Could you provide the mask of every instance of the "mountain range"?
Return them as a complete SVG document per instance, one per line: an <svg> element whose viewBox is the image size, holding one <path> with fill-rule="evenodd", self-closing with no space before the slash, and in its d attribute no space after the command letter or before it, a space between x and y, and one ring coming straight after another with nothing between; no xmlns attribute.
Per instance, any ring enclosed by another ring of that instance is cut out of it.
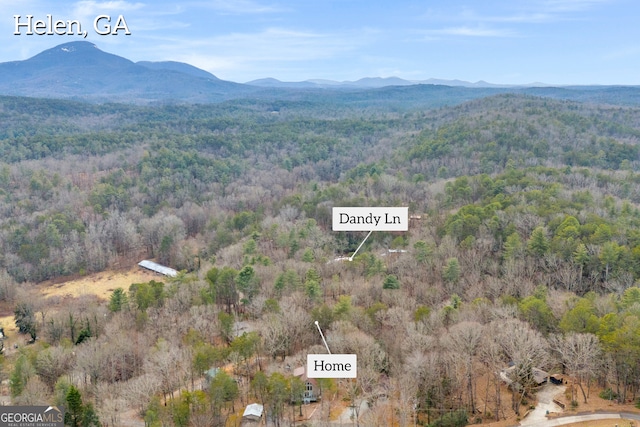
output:
<svg viewBox="0 0 640 427"><path fill-rule="evenodd" d="M272 78L257 79L246 83L248 85L264 87L308 88L378 88L390 86L409 86L421 84L440 85L455 87L484 88L534 87L547 87L552 85L541 83L533 83L526 85L510 85L494 84L483 81L473 82L458 80L453 80L437 79L433 78L425 80L407 80L397 77L368 77L353 81L339 81L320 79L314 79L297 82L285 82Z"/></svg>
<svg viewBox="0 0 640 427"><path fill-rule="evenodd" d="M222 80L206 71L185 63L170 61L155 62L145 61L136 62L101 50L94 44L86 41L77 41L58 45L25 60L0 63L0 95L80 100L99 103L116 102L143 104L172 103L213 103L236 99L264 99L278 101L344 103L368 106L385 105L400 109L444 106L501 93L521 93L552 98L626 105L640 105L640 87L596 86L554 87L538 83L522 86L499 85L480 81L474 83L457 80L432 79L416 81L405 80L397 77L369 77L354 81L338 81L315 79L299 82L283 82L273 78L258 79L244 84Z"/></svg>

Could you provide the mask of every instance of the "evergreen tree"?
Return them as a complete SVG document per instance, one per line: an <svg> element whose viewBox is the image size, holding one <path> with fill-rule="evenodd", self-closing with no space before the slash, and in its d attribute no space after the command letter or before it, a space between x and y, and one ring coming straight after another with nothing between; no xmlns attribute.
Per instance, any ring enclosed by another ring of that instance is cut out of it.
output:
<svg viewBox="0 0 640 427"><path fill-rule="evenodd" d="M417 262L424 264L428 262L431 257L433 252L433 248L424 241L420 240L414 244L414 256Z"/></svg>
<svg viewBox="0 0 640 427"><path fill-rule="evenodd" d="M579 243L576 248L573 254L573 260L579 267L579 279L581 283L582 281L583 271L584 267L589 261L590 257L586 247L583 243Z"/></svg>
<svg viewBox="0 0 640 427"><path fill-rule="evenodd" d="M31 304L22 302L17 305L14 311L14 320L19 332L23 334L29 334L34 342L37 335L37 325L35 317L33 308Z"/></svg>
<svg viewBox="0 0 640 427"><path fill-rule="evenodd" d="M227 312L231 312L231 308L238 302L237 281L238 271L231 267L224 267L220 270L214 267L207 273L206 277L209 284L209 294L214 297L215 302L226 307ZM249 274L248 269L245 273ZM251 271L254 270L250 267Z"/></svg>
<svg viewBox="0 0 640 427"><path fill-rule="evenodd" d="M351 313L352 308L351 301L351 296L341 295L338 301L335 305L333 310L335 319L346 320Z"/></svg>
<svg viewBox="0 0 640 427"><path fill-rule="evenodd" d="M460 268L459 263L457 258L449 258L443 270L442 276L445 281L449 283L458 283L460 276Z"/></svg>
<svg viewBox="0 0 640 427"><path fill-rule="evenodd" d="M83 408L83 412L82 427L101 427L101 424L98 415L95 410L92 403L87 403Z"/></svg>
<svg viewBox="0 0 640 427"><path fill-rule="evenodd" d="M314 280L307 280L305 283L305 293L310 300L314 301L322 294L322 290L320 286L319 282L318 282Z"/></svg>
<svg viewBox="0 0 640 427"><path fill-rule="evenodd" d="M12 397L16 397L22 394L25 386L30 377L33 370L31 364L25 355L21 354L16 361L14 368L9 379L9 383L10 393Z"/></svg>
<svg viewBox="0 0 640 427"><path fill-rule="evenodd" d="M306 248L304 252L302 257L302 261L309 263L311 263L315 261L315 256L314 258L313 252L310 248Z"/></svg>
<svg viewBox="0 0 640 427"><path fill-rule="evenodd" d="M540 257L544 256L548 251L550 247L549 239L547 237L546 231L543 227L539 226L534 229L532 233L528 242L528 248L531 253Z"/></svg>
<svg viewBox="0 0 640 427"><path fill-rule="evenodd" d="M82 398L80 393L78 389L73 385L71 385L67 393L66 397L66 401L67 405L65 415L65 425L72 427L82 427L83 411L83 407Z"/></svg>
<svg viewBox="0 0 640 427"><path fill-rule="evenodd" d="M508 236L504 245L503 260L511 260L517 258L521 254L523 245L520 237L518 233L514 232Z"/></svg>
<svg viewBox="0 0 640 427"><path fill-rule="evenodd" d="M601 251L599 257L605 272L604 280L607 281L612 270L614 270L621 253L621 249L619 245L615 242L607 242L602 246Z"/></svg>
<svg viewBox="0 0 640 427"><path fill-rule="evenodd" d="M242 268L238 273L236 277L236 281L238 286L238 290L242 292L244 296L244 302L249 303L251 302L258 292L259 288L259 283L254 270L253 267L247 265Z"/></svg>
<svg viewBox="0 0 640 427"><path fill-rule="evenodd" d="M123 288L119 287L114 290L110 298L108 307L111 312L119 312L128 305L128 298L126 293Z"/></svg>
<svg viewBox="0 0 640 427"><path fill-rule="evenodd" d="M383 283L383 289L399 289L400 287L400 283L396 275L387 275Z"/></svg>
<svg viewBox="0 0 640 427"><path fill-rule="evenodd" d="M285 282L285 278L284 273L280 273L277 277L274 283L274 289L278 295L281 295L284 289L286 284Z"/></svg>

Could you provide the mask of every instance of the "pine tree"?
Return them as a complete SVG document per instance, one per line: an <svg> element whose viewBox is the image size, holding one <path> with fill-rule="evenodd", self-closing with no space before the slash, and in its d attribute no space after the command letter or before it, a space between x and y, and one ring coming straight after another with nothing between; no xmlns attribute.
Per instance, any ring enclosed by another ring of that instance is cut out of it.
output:
<svg viewBox="0 0 640 427"><path fill-rule="evenodd" d="M309 263L311 263L315 261L315 258L313 252L310 248L306 248L304 252L302 257L302 261Z"/></svg>
<svg viewBox="0 0 640 427"><path fill-rule="evenodd" d="M573 261L578 264L580 269L579 278L580 283L582 283L583 270L585 265L589 262L589 255L586 247L583 243L579 243L577 247L573 254Z"/></svg>
<svg viewBox="0 0 640 427"><path fill-rule="evenodd" d="M530 252L540 257L544 256L548 252L550 245L548 237L547 239L546 231L543 227L539 226L534 229L532 233L528 242L528 248Z"/></svg>
<svg viewBox="0 0 640 427"><path fill-rule="evenodd" d="M126 293L123 288L119 287L114 290L110 298L108 307L111 312L119 312L128 305L128 298Z"/></svg>
<svg viewBox="0 0 640 427"><path fill-rule="evenodd" d="M504 249L503 256L504 260L509 260L514 259L519 256L522 250L523 245L520 237L518 233L514 232L508 236L504 245Z"/></svg>
<svg viewBox="0 0 640 427"><path fill-rule="evenodd" d="M460 276L460 267L457 258L449 258L443 270L442 276L445 281L449 283L458 283Z"/></svg>
<svg viewBox="0 0 640 427"><path fill-rule="evenodd" d="M15 323L18 328L18 331L23 334L30 334L33 341L35 341L37 334L37 324L35 318L34 311L32 305L28 303L19 303L16 307L14 311L14 315Z"/></svg>
<svg viewBox="0 0 640 427"><path fill-rule="evenodd" d="M395 275L387 275L383 283L383 289L399 289L400 287L400 283L398 279Z"/></svg>
<svg viewBox="0 0 640 427"><path fill-rule="evenodd" d="M82 425L83 406L82 399L81 395L79 391L75 386L71 385L67 393L66 400L67 406L65 414L65 425L73 427L81 427Z"/></svg>
<svg viewBox="0 0 640 427"><path fill-rule="evenodd" d="M30 372L32 371L31 365L25 355L21 354L18 358L15 364L14 369L10 377L9 382L10 393L12 397L16 397L22 394L23 391L30 376Z"/></svg>

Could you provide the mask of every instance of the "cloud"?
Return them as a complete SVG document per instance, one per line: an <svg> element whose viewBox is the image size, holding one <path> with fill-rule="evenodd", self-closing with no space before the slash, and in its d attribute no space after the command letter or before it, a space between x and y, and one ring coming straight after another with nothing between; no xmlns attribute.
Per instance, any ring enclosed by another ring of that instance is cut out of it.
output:
<svg viewBox="0 0 640 427"><path fill-rule="evenodd" d="M257 14L272 13L286 11L287 9L279 6L263 4L253 0L214 0L212 1L187 3L187 6L193 6L205 8L228 14Z"/></svg>
<svg viewBox="0 0 640 427"><path fill-rule="evenodd" d="M143 52L145 59L158 60L168 59L186 62L235 81L255 74L264 77L262 70L278 68L284 70L299 64L307 65L316 61L331 61L351 55L363 46L371 45L378 35L375 30L366 29L354 31L330 33L275 27L256 32L240 32L210 37L192 38L177 38L167 35L157 38L154 43L158 49L153 50L162 57L149 58L149 52Z"/></svg>
<svg viewBox="0 0 640 427"><path fill-rule="evenodd" d="M552 12L568 12L581 11L586 10L598 5L610 2L612 0L546 0L542 3L542 7L546 10Z"/></svg>
<svg viewBox="0 0 640 427"><path fill-rule="evenodd" d="M6 1L0 1L0 12L4 15L11 14L9 15L18 14L32 14L31 11L36 10L47 9L47 4L38 1L28 0L15 0L10 2Z"/></svg>
<svg viewBox="0 0 640 427"><path fill-rule="evenodd" d="M212 46L231 46L240 51L252 51L252 57L262 60L289 60L300 61L304 60L330 57L339 52L343 52L355 49L359 44L356 34L344 35L293 30L279 28L270 28L258 33L231 34L218 37L210 41Z"/></svg>
<svg viewBox="0 0 640 427"><path fill-rule="evenodd" d="M558 17L552 14L544 12L535 12L531 13L518 13L509 15L485 16L476 15L470 16L465 20L478 22L482 23L486 22L493 23L506 23L529 24L538 24L552 22L558 20Z"/></svg>
<svg viewBox="0 0 640 427"><path fill-rule="evenodd" d="M459 27L449 27L440 29L424 30L418 30L417 33L424 35L426 40L434 40L439 39L443 36L472 37L513 37L518 36L516 32L510 29L504 29L481 27L457 26Z"/></svg>
<svg viewBox="0 0 640 427"><path fill-rule="evenodd" d="M182 40L179 45L192 45L185 49L179 48L181 50L188 50L204 48L217 52L223 52L236 57L245 57L252 58L252 61L301 61L331 57L337 54L353 50L362 45L366 36L366 30L364 37L362 32L343 34L321 33L310 31L293 30L282 28L270 28L254 33L234 33L196 40Z"/></svg>
<svg viewBox="0 0 640 427"><path fill-rule="evenodd" d="M140 2L133 3L121 0L113 1L102 1L104 2L89 0L83 0L74 4L74 13L80 16L92 16L107 12L123 13L142 9L146 5Z"/></svg>
<svg viewBox="0 0 640 427"><path fill-rule="evenodd" d="M604 60L622 60L640 56L640 47L636 46L629 47L625 47L613 50L614 51L609 52L605 55L603 57Z"/></svg>
<svg viewBox="0 0 640 427"><path fill-rule="evenodd" d="M73 18L87 23L84 25L90 25L96 16L104 14L116 15L127 14L126 18L129 20L133 11L140 11L145 8L145 4L138 2L130 2L122 0L110 1L103 1L83 0L73 4L71 15Z"/></svg>
<svg viewBox="0 0 640 427"><path fill-rule="evenodd" d="M576 12L582 12L610 2L613 0L538 0L519 4L510 4L501 10L497 10L493 14L487 15L470 8L465 8L455 11L448 10L444 11L429 10L422 18L431 21L444 22L472 23L479 25L486 23L540 24L550 23L569 20L574 18Z"/></svg>

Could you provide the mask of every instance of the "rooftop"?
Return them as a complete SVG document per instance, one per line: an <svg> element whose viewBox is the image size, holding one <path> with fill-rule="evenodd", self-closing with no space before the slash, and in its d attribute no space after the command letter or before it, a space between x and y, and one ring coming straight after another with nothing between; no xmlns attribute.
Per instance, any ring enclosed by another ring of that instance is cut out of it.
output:
<svg viewBox="0 0 640 427"><path fill-rule="evenodd" d="M149 260L144 260L140 262L139 261L138 265L161 274L172 277L176 277L178 273L176 270L162 265Z"/></svg>

